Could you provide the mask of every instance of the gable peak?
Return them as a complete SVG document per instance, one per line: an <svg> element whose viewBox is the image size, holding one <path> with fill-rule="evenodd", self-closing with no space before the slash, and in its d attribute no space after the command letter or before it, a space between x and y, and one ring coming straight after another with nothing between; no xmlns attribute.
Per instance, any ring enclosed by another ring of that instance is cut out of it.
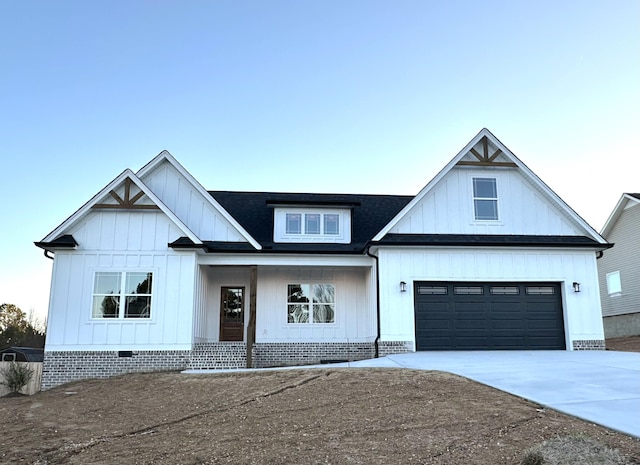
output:
<svg viewBox="0 0 640 465"><path fill-rule="evenodd" d="M514 168L518 166L510 159L506 155L498 140L485 128L476 136L477 142L474 144L472 143L468 150L462 156L456 164L458 166L489 167L510 167Z"/></svg>

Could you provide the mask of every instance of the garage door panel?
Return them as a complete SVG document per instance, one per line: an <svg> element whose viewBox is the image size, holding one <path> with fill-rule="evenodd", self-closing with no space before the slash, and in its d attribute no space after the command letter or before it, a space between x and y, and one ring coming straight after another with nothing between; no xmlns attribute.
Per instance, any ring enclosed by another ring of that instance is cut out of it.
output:
<svg viewBox="0 0 640 465"><path fill-rule="evenodd" d="M565 342L563 318L560 287L558 283L446 283L419 282L414 285L415 292L416 350L466 350L565 349ZM438 289L439 294L420 293L419 289Z"/></svg>

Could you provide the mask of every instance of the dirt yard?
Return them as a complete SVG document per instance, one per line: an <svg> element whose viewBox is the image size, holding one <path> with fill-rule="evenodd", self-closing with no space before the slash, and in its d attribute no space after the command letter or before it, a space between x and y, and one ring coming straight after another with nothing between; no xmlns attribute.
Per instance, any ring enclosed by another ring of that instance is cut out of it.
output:
<svg viewBox="0 0 640 465"><path fill-rule="evenodd" d="M640 463L640 440L566 416L463 378L440 372L425 372L397 369L323 369L204 375L186 375L175 373L138 374L103 380L76 382L32 396L0 399L0 464L331 464L519 464L524 450L546 439L569 435L585 435L619 450L633 463Z"/></svg>
<svg viewBox="0 0 640 465"><path fill-rule="evenodd" d="M640 336L628 336L626 337L614 338L606 340L606 348L609 350L621 351L634 352L640 352Z"/></svg>

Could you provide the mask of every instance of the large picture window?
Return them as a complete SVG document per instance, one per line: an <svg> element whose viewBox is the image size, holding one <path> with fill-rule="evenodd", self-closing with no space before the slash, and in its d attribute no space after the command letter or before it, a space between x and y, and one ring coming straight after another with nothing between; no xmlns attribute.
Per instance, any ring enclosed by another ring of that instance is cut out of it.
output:
<svg viewBox="0 0 640 465"><path fill-rule="evenodd" d="M287 322L293 324L301 323L306 324L315 323L320 324L335 323L335 286L331 284L288 284L287 289Z"/></svg>
<svg viewBox="0 0 640 465"><path fill-rule="evenodd" d="M152 272L96 272L94 280L92 310L92 318L151 318L152 277Z"/></svg>
<svg viewBox="0 0 640 465"><path fill-rule="evenodd" d="M475 220L484 221L498 220L498 205L497 186L495 178L473 178L473 196Z"/></svg>

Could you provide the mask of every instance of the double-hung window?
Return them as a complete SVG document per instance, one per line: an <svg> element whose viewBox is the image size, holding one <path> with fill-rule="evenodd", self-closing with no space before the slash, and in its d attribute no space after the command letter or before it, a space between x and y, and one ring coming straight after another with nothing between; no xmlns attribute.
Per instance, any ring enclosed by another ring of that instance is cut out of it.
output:
<svg viewBox="0 0 640 465"><path fill-rule="evenodd" d="M475 220L482 221L496 221L499 219L498 214L498 207L497 184L495 178L477 178L473 177L473 192L474 214Z"/></svg>
<svg viewBox="0 0 640 465"><path fill-rule="evenodd" d="M151 314L152 284L152 272L96 272L94 279L92 309L92 318L150 318Z"/></svg>
<svg viewBox="0 0 640 465"><path fill-rule="evenodd" d="M335 286L331 284L287 284L287 322L293 324L299 323L306 324L314 323L318 324L335 323Z"/></svg>

